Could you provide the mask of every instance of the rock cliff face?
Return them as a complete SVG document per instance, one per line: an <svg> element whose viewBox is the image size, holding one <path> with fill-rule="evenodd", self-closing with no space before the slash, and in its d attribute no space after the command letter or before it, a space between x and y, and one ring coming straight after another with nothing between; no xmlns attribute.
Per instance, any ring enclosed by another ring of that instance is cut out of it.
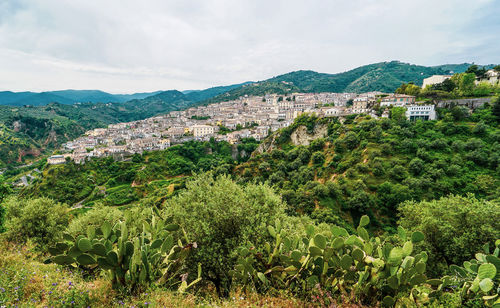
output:
<svg viewBox="0 0 500 308"><path fill-rule="evenodd" d="M275 145L277 144L276 140L278 136L278 134L274 134L264 140L257 148L252 155L253 156L256 154L262 154L262 153L274 150L277 146Z"/></svg>
<svg viewBox="0 0 500 308"><path fill-rule="evenodd" d="M312 134L308 133L306 126L299 126L291 133L290 138L291 142L295 145L302 145L306 146L310 144L314 140L318 138L322 138L327 136L328 126L325 124L316 125ZM253 153L260 154L271 151L279 147L277 141L280 133L275 133L263 141Z"/></svg>
<svg viewBox="0 0 500 308"><path fill-rule="evenodd" d="M291 141L295 145L301 145L308 146L313 140L327 136L328 126L323 124L324 125L316 125L312 134L309 134L306 127L304 126L299 126L290 136Z"/></svg>

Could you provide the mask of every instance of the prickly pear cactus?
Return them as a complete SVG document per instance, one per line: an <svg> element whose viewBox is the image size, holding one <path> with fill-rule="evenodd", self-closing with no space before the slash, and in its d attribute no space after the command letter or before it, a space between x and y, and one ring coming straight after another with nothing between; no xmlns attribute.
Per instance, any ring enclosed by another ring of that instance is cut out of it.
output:
<svg viewBox="0 0 500 308"><path fill-rule="evenodd" d="M491 250L488 243L483 247L483 251L475 254L475 259L464 262L462 267L455 265L450 266L451 275L444 276L440 279L429 280L428 283L434 286L434 291L428 295L433 298L437 297L443 292L451 287L458 288L462 297L464 300L478 297L482 298L486 307L491 307L500 308L500 238L495 243L495 247Z"/></svg>
<svg viewBox="0 0 500 308"><path fill-rule="evenodd" d="M319 233L314 226L307 226L305 236L301 238L285 237L278 220L274 226L268 226L269 233L275 242L265 244L263 248L249 247L240 247L238 251L240 256L237 264L231 273L233 277L247 288L259 291L266 291L270 289L290 289L297 293L304 293L319 285L323 289L335 292L346 292L354 295L360 300L370 297L376 298L385 306L392 306L395 302L395 296L402 291L408 292L415 287L427 281L425 274L427 256L425 252L414 254L414 244L423 240L423 234L419 232L408 234L403 228L399 228L397 238L403 245L397 246L384 242L378 237L371 237L365 228L369 223L369 216L363 216L357 229L357 234L350 235L345 229L335 226L328 232Z"/></svg>
<svg viewBox="0 0 500 308"><path fill-rule="evenodd" d="M184 262L191 250L196 248L196 243L189 243L185 231L183 235L185 242L180 239L174 240L174 232L179 231L179 226L160 219L153 215L151 220L144 222L142 232L136 236L130 238L126 222L120 222L113 226L108 222L104 222L100 228L88 227L86 236L79 236L75 238L68 234L63 235L64 240L49 249L49 253L53 256L46 261L62 265L77 266L91 271L100 270L108 271L114 289L136 291L152 282L156 282L168 287L177 286L179 291L184 291L196 283L200 281L201 267L199 269L199 276L189 284L183 274L183 280L179 280Z"/></svg>

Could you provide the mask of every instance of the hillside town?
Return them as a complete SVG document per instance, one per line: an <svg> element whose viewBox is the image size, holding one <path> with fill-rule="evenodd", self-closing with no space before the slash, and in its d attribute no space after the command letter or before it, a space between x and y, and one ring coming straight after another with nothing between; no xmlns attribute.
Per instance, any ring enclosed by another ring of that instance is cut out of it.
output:
<svg viewBox="0 0 500 308"><path fill-rule="evenodd" d="M133 122L113 124L105 128L98 128L87 132L82 136L63 145L62 154L50 156L48 164L58 164L65 163L67 159L73 160L77 163L83 163L90 158L108 156L125 157L146 151L163 150L170 146L192 140L206 141L213 137L216 141L225 141L234 144L245 138L263 139L270 133L293 123L294 119L304 113L315 114L319 117L343 117L354 114L367 114L375 118L389 116L389 107L406 107L406 117L411 120L434 120L436 116L433 105L417 105L413 96L397 94L385 94L381 92L372 92L359 94L351 93L295 93L288 95L245 96L238 99L205 106L194 107L181 111L174 111L167 114Z"/></svg>

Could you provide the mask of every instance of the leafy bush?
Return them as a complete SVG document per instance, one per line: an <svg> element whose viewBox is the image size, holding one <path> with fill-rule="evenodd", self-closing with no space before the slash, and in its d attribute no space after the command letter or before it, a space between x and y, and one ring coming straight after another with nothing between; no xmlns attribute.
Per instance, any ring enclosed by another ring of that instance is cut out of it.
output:
<svg viewBox="0 0 500 308"><path fill-rule="evenodd" d="M438 200L417 202L408 200L399 207L401 217L399 223L405 228L412 230L421 230L426 236L426 240L422 247L430 253L430 260L429 264L431 273L437 276L444 272L447 264L461 264L479 251L486 242L494 243L496 239L500 237L500 202L479 200L471 195L466 197L458 196L444 197Z"/></svg>
<svg viewBox="0 0 500 308"><path fill-rule="evenodd" d="M16 242L23 243L30 239L37 244L39 249L45 250L48 245L52 244L59 239L63 230L67 227L69 220L69 214L67 205L56 202L48 198L26 199L22 199L15 197L8 197L3 204L6 208L6 219L5 226L7 230L6 235L7 239Z"/></svg>
<svg viewBox="0 0 500 308"><path fill-rule="evenodd" d="M314 152L311 158L312 161L314 165L320 166L323 165L324 161L325 161L325 157L323 153L319 151L315 152Z"/></svg>
<svg viewBox="0 0 500 308"><path fill-rule="evenodd" d="M101 204L97 204L94 208L79 216L71 220L68 227L67 232L74 237L86 234L88 226L92 226L96 228L102 225L106 221L112 224L113 226L120 221L124 219L124 215L122 211L114 207L104 206Z"/></svg>

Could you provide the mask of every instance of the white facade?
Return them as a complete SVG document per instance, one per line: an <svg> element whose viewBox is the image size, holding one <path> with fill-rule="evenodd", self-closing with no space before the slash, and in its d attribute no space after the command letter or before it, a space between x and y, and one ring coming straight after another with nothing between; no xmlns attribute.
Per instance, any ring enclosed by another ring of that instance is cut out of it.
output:
<svg viewBox="0 0 500 308"><path fill-rule="evenodd" d="M47 158L47 163L50 164L64 164L65 162L65 157L62 155L54 155Z"/></svg>
<svg viewBox="0 0 500 308"><path fill-rule="evenodd" d="M345 115L347 114L346 109L345 107L331 107L327 108L322 108L322 114L326 117L336 117L340 116Z"/></svg>
<svg viewBox="0 0 500 308"><path fill-rule="evenodd" d="M486 77L476 81L476 84L480 82L487 82L493 85L494 85L500 82L500 72L499 72L492 69L486 72Z"/></svg>
<svg viewBox="0 0 500 308"><path fill-rule="evenodd" d="M435 84L439 84L443 82L447 79L451 78L451 75L434 75L430 77L424 79L423 82L422 88L424 88L427 86L433 85Z"/></svg>
<svg viewBox="0 0 500 308"><path fill-rule="evenodd" d="M412 121L419 120L436 120L436 114L435 110L434 105L410 105L412 106L407 106L406 116L408 120Z"/></svg>

